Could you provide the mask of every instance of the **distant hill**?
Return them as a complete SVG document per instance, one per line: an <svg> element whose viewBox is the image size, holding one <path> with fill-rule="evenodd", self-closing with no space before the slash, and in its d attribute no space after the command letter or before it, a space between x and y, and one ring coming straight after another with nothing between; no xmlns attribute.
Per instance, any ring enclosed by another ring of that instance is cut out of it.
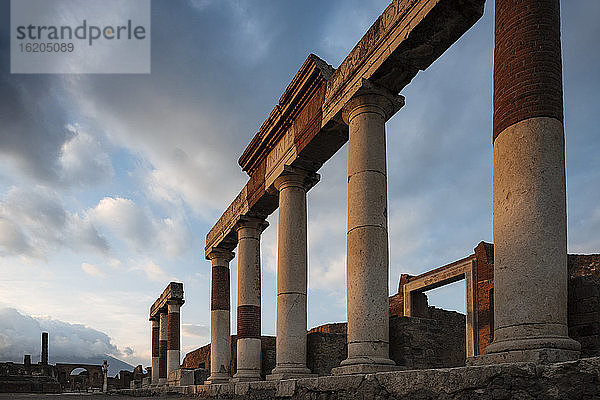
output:
<svg viewBox="0 0 600 400"><path fill-rule="evenodd" d="M82 364L101 365L105 359L109 365L108 376L113 377L116 375L122 370L133 371L134 368L135 367L127 363L111 356L106 355L96 357L84 358L70 359L50 360L50 364L61 363L73 363Z"/></svg>

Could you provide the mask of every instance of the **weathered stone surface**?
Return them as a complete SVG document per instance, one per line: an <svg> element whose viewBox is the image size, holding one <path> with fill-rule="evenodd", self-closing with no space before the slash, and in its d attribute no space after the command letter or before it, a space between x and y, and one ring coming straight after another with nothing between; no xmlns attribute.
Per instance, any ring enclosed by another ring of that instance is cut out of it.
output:
<svg viewBox="0 0 600 400"><path fill-rule="evenodd" d="M247 384L237 384L233 390L230 385L211 385L211 390L206 390L207 386L198 386L194 391L196 396L206 398L240 400L284 399L350 399L404 399L409 400L442 399L446 400L457 399L542 399L546 400L595 399L600 397L600 357L548 365L537 365L530 363L504 364L444 369L388 372L368 375L323 377L274 382L254 382Z"/></svg>
<svg viewBox="0 0 600 400"><path fill-rule="evenodd" d="M183 284L176 282L170 282L159 298L154 302L150 309L150 318L154 317L158 313L167 308L167 301L179 302L179 304L184 304L183 295L184 295L183 288Z"/></svg>

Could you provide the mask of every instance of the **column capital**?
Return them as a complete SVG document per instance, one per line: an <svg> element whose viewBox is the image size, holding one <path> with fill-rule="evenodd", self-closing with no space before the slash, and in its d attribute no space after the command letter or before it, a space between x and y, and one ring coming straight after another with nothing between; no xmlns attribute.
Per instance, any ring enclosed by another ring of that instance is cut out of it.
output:
<svg viewBox="0 0 600 400"><path fill-rule="evenodd" d="M342 110L342 116L343 120L347 125L354 115L360 112L370 112L379 113L386 121L392 117L398 110L404 106L405 102L405 98L388 90L378 86L368 80L363 79L360 87L354 95L346 104Z"/></svg>
<svg viewBox="0 0 600 400"><path fill-rule="evenodd" d="M237 223L235 225L235 230L238 231L243 228L249 228L257 230L259 235L270 225L264 218L252 216L241 216Z"/></svg>
<svg viewBox="0 0 600 400"><path fill-rule="evenodd" d="M227 262L231 261L235 256L234 252L231 251L223 248L218 247L214 247L210 249L210 250L207 254L206 258L210 260L220 259L224 259Z"/></svg>
<svg viewBox="0 0 600 400"><path fill-rule="evenodd" d="M320 178L320 175L314 172L307 170L287 165L285 165L284 170L280 176L275 179L274 184L275 188L280 191L288 187L299 187L307 191L319 182Z"/></svg>

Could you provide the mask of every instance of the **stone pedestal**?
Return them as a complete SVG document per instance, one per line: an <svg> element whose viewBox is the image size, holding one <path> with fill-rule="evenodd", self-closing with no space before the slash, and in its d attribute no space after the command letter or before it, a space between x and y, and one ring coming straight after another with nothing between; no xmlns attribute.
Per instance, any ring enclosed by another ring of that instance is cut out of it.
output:
<svg viewBox="0 0 600 400"><path fill-rule="evenodd" d="M496 25L494 71L494 151L493 178L494 290L494 341L485 350L485 355L469 360L469 364L516 362L555 362L576 359L581 345L568 337L567 316L567 251L565 166L562 103L560 25L560 9L558 0L496 0Z"/></svg>
<svg viewBox="0 0 600 400"><path fill-rule="evenodd" d="M159 313L159 377L158 384L163 385L167 384L167 359L168 323L168 315L165 309Z"/></svg>
<svg viewBox="0 0 600 400"><path fill-rule="evenodd" d="M151 318L152 326L152 357L151 382L153 385L157 385L159 381L159 344L160 326L159 317L156 316Z"/></svg>
<svg viewBox="0 0 600 400"><path fill-rule="evenodd" d="M267 376L267 380L275 380L306 377L310 376L310 371L306 366L307 344L307 219L306 191L319 181L318 174L306 171L287 167L283 175L276 179L274 185L279 191L278 257L277 284L277 324L276 347L276 366L271 375Z"/></svg>
<svg viewBox="0 0 600 400"><path fill-rule="evenodd" d="M342 362L341 366L332 370L333 375L369 373L395 369L395 364L389 357L389 291L388 287L389 267L387 219L387 193L385 123L404 103L403 98L374 87L368 82L364 82L364 86L344 108L343 116L349 127L348 196L347 273L348 358Z"/></svg>
<svg viewBox="0 0 600 400"><path fill-rule="evenodd" d="M180 311L181 303L177 301L168 301L168 329L167 352L167 378L170 373L180 368Z"/></svg>
<svg viewBox="0 0 600 400"><path fill-rule="evenodd" d="M237 371L233 378L233 382L261 380L261 280L260 255L260 236L262 232L268 225L264 219L251 217L242 217L236 226L238 238L238 296L237 319Z"/></svg>
<svg viewBox="0 0 600 400"><path fill-rule="evenodd" d="M205 384L224 383L229 381L231 377L231 347L230 324L230 275L229 262L235 257L233 252L223 249L218 248L213 250L208 254L212 264L211 307L211 374Z"/></svg>

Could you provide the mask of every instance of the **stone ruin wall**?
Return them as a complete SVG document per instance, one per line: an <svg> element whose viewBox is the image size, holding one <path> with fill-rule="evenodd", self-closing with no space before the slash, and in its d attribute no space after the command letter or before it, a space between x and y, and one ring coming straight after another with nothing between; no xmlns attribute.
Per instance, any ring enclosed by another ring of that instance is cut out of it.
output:
<svg viewBox="0 0 600 400"><path fill-rule="evenodd" d="M389 297L390 333L390 357L399 365L405 366L409 369L423 369L462 366L466 358L465 343L465 315L429 306L426 293L414 293L413 302L415 317L404 317L403 288L410 276L404 274L400 277L398 293ZM570 254L568 258L569 282L568 313L569 335L582 344L582 357L600 356L600 255L578 255ZM310 329L307 339L307 366L312 372L321 376L330 374L332 368L337 367L347 354L346 333L346 322L326 324ZM477 315L477 350L480 355L493 339L493 265L493 244L482 242L474 249L477 266L477 294L475 300L475 307ZM210 370L210 343L187 354L181 368ZM262 376L268 375L275 366L275 336L262 336ZM232 334L231 349L231 369L235 374L236 358L236 336Z"/></svg>
<svg viewBox="0 0 600 400"><path fill-rule="evenodd" d="M426 306L426 314L422 318L406 317L395 315L390 315L390 357L399 365L405 366L409 369L423 369L459 366L464 364L465 356L465 316L459 313ZM346 330L348 325L344 322L321 325L310 330L307 336L307 366L314 373L322 376L331 374L331 369L336 367L347 357ZM186 354L181 368L210 370L210 343ZM262 376L268 375L275 366L275 336L261 336L262 348ZM231 336L231 369L235 374L236 358L236 335ZM426 296L423 296L427 305Z"/></svg>
<svg viewBox="0 0 600 400"><path fill-rule="evenodd" d="M568 254L568 297L567 308L569 336L581 343L581 358L591 357L600 355L600 254L586 255ZM493 244L481 242L475 250L477 261L477 296L476 305L478 332L478 349L480 355L493 339L493 291L494 285L493 268L494 264L493 253Z"/></svg>

